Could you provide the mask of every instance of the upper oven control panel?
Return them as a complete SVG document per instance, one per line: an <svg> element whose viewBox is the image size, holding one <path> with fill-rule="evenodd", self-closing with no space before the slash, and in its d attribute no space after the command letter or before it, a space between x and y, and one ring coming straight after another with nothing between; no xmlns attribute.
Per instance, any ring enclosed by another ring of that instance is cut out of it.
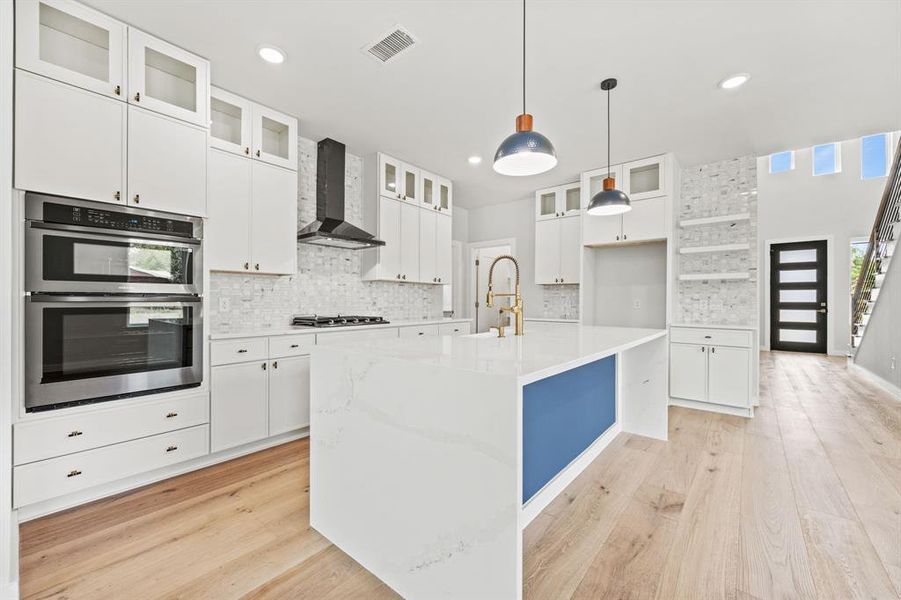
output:
<svg viewBox="0 0 901 600"><path fill-rule="evenodd" d="M43 222L75 225L107 229L132 231L140 233L161 233L167 235L190 238L194 237L194 224L188 221L122 212L91 207L45 202L43 206Z"/></svg>

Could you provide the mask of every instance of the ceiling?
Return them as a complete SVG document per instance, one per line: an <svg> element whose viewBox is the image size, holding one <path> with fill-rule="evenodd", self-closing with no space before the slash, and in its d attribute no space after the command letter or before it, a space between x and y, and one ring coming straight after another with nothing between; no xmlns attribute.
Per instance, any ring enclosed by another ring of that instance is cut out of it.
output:
<svg viewBox="0 0 901 600"><path fill-rule="evenodd" d="M347 144L349 151L364 156L379 150L454 179L456 204L472 208L521 198L540 188L576 180L580 172L606 163L605 96L599 89L600 80L615 75L621 83L613 93L613 163L673 151L683 167L752 153L756 155L901 128L901 0L789 1L528 1L528 111L535 115L535 129L554 141L560 164L539 177L511 178L495 174L490 166L498 143L514 130L514 120L521 108L521 6L517 0L470 1L88 0L96 8L212 60L212 83L300 118L300 135L317 140L328 135ZM419 38L417 47L382 66L359 51L399 23ZM288 60L278 67L261 62L254 49L263 42L286 50ZM735 72L750 72L752 80L737 91L718 90L717 81ZM466 163L471 154L484 159L477 168Z"/></svg>

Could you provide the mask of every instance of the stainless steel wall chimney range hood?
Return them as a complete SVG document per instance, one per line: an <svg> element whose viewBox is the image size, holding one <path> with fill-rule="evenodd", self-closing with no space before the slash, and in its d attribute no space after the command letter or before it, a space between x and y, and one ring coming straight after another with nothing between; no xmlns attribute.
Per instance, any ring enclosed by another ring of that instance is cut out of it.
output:
<svg viewBox="0 0 901 600"><path fill-rule="evenodd" d="M356 250L386 245L385 242L345 221L345 145L327 137L318 143L317 172L316 220L302 228L297 235L298 242Z"/></svg>

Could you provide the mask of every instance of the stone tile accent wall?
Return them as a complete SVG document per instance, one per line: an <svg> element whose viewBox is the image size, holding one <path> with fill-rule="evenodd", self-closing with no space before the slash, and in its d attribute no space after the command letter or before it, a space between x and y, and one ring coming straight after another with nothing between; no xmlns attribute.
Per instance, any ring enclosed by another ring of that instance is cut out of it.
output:
<svg viewBox="0 0 901 600"><path fill-rule="evenodd" d="M542 318L567 319L579 319L579 285L573 285L546 285L542 286L543 296Z"/></svg>
<svg viewBox="0 0 901 600"><path fill-rule="evenodd" d="M293 276L250 275L239 273L211 273L208 298L210 324L213 332L233 331L286 326L295 314L364 314L383 315L390 320L432 318L442 316L442 286L385 282L366 282L361 280L361 252L298 243L298 273ZM298 196L298 228L315 219L317 142L299 137L298 144L299 175ZM359 226L362 222L363 180L363 160L348 153L346 160L345 191L347 220Z"/></svg>
<svg viewBox="0 0 901 600"><path fill-rule="evenodd" d="M682 169L681 205L676 208L677 269L676 275L690 273L733 272L749 272L749 280L724 280L676 281L675 322L697 324L756 325L758 316L757 187L757 162L755 157L748 156ZM747 212L751 215L750 220L685 227L680 227L678 221ZM729 244L749 243L749 250L678 255L680 248Z"/></svg>

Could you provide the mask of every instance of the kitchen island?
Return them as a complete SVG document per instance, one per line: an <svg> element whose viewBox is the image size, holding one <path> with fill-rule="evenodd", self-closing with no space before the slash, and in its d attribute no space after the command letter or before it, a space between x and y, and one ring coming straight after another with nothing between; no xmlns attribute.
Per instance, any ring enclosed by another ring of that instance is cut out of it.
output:
<svg viewBox="0 0 901 600"><path fill-rule="evenodd" d="M517 599L522 597L522 530L622 431L662 439L667 436L667 347L665 330L570 325L527 331L525 336L498 338L491 334L450 336L318 346L312 350L311 417L311 525L405 598Z"/></svg>

